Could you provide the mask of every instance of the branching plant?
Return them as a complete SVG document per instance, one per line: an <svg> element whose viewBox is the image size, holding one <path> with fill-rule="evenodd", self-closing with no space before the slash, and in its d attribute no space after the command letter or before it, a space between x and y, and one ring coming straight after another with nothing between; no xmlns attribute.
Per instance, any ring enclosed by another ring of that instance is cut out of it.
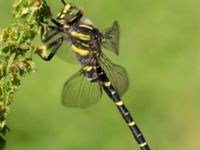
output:
<svg viewBox="0 0 200 150"><path fill-rule="evenodd" d="M39 24L37 20L42 20L45 18L50 18L51 14L50 10L45 0L16 0L13 6L14 9L13 16L15 18L14 22L6 28L1 31L0 40L0 149L4 149L6 141L5 142L4 137L6 133L9 129L6 124L6 117L9 110L9 105L13 102L14 98L13 99L14 94L20 85L21 84L20 79L30 73L35 71L36 69L34 62L32 59L33 54L37 51L43 51L42 45L34 44L33 41L38 34L41 24Z"/></svg>

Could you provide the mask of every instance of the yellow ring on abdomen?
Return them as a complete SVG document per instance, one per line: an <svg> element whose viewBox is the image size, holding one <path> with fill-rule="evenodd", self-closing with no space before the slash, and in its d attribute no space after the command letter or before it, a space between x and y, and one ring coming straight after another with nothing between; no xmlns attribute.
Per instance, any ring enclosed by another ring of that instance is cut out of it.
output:
<svg viewBox="0 0 200 150"><path fill-rule="evenodd" d="M111 83L109 80L108 82L104 82L103 85L107 87L108 87L112 84Z"/></svg>
<svg viewBox="0 0 200 150"><path fill-rule="evenodd" d="M141 144L140 143L140 147L143 147L147 145L147 143L145 142Z"/></svg>
<svg viewBox="0 0 200 150"><path fill-rule="evenodd" d="M122 106L123 104L123 102L121 101L114 103L118 106Z"/></svg>
<svg viewBox="0 0 200 150"><path fill-rule="evenodd" d="M88 72L92 70L93 68L93 66L84 66L83 69L84 70Z"/></svg>

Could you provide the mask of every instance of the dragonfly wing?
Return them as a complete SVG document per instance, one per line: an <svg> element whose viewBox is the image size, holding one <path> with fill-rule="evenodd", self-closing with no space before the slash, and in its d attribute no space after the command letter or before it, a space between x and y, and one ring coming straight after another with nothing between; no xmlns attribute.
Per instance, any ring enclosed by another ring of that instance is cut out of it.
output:
<svg viewBox="0 0 200 150"><path fill-rule="evenodd" d="M113 63L104 55L103 54L100 60L100 65L105 72L111 82L116 90L119 94L121 96L126 92L129 86L129 84L128 75L126 69L119 65Z"/></svg>
<svg viewBox="0 0 200 150"><path fill-rule="evenodd" d="M85 108L95 104L101 98L102 94L102 90L98 83L96 82L91 82L86 79L82 71L79 71L70 78L68 79L64 85L62 93L62 101L63 105L68 107Z"/></svg>
<svg viewBox="0 0 200 150"><path fill-rule="evenodd" d="M72 64L77 64L78 63L76 58L69 47L68 43L67 42L63 42L63 43L60 48L56 54L57 56L66 62Z"/></svg>
<svg viewBox="0 0 200 150"><path fill-rule="evenodd" d="M102 46L106 49L111 51L118 55L119 53L119 40L120 36L119 25L117 21L115 21L112 26L111 28L108 28L104 30L102 34L103 34L103 39Z"/></svg>

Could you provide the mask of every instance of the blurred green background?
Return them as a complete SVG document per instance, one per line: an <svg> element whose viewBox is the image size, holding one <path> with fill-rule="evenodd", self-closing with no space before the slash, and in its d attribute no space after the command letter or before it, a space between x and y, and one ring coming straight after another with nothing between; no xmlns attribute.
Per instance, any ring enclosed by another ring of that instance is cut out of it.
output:
<svg viewBox="0 0 200 150"><path fill-rule="evenodd" d="M110 26L114 20L119 20L121 29L120 56L108 55L116 62L122 65L128 70L130 79L130 88L123 97L127 106L140 127L153 150L179 150L200 149L200 143L200 79L200 1L194 0L170 0L166 1L152 0L122 0L124 1L108 0L94 1L88 0L75 0L69 1L85 9L85 17L90 18L97 27L101 30ZM60 93L64 82L69 76L79 69L79 65L70 65L57 58L50 62L45 62L36 56L34 57L38 71L34 74L29 75L23 79L22 85L16 94L15 99L10 111L7 122L11 130L6 137L8 142L6 150L52 150L56 149L63 150L109 150L113 149L118 150L139 150L139 148L117 110L110 100L105 94L100 102L96 105L87 109L73 109L62 107L60 100ZM6 1L0 0L0 28L3 28L12 23L11 10L13 1L9 0ZM62 9L62 3L58 0L51 0L50 3L55 15Z"/></svg>

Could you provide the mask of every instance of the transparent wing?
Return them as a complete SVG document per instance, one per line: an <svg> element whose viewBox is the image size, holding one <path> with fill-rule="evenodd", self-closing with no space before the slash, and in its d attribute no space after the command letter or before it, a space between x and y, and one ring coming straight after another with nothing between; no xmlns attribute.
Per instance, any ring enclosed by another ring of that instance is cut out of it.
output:
<svg viewBox="0 0 200 150"><path fill-rule="evenodd" d="M102 55L100 59L100 62L99 63L103 70L104 70L110 81L121 97L125 92L126 92L129 86L128 75L126 69L119 65L113 63L104 55Z"/></svg>
<svg viewBox="0 0 200 150"><path fill-rule="evenodd" d="M63 60L69 63L73 64L77 64L77 59L76 58L69 47L68 43L67 42L63 42L63 43L60 48L57 52L56 55Z"/></svg>
<svg viewBox="0 0 200 150"><path fill-rule="evenodd" d="M95 104L101 97L102 95L102 90L98 83L96 82L91 82L86 79L83 74L82 71L79 71L70 78L68 79L64 85L62 93L62 101L63 105L68 107L85 108Z"/></svg>
<svg viewBox="0 0 200 150"><path fill-rule="evenodd" d="M119 40L120 36L119 25L117 21L115 21L112 26L112 27L107 29L104 31L103 31L102 35L103 33L103 39L104 37L102 44L102 46L106 49L111 51L118 55L119 53Z"/></svg>
<svg viewBox="0 0 200 150"><path fill-rule="evenodd" d="M63 60L67 62L72 64L76 64L77 62L77 61L75 57L71 51L69 47L67 42L63 42L59 49L56 53L57 56ZM46 29L45 34L44 36L49 37L47 36L54 35L47 41L49 42L45 42L45 45L48 46L48 44L53 43L51 42L55 41L61 37L65 36L65 33L61 32L56 33L56 29L50 28L52 29ZM49 52L51 51L53 47L46 50L50 51Z"/></svg>

